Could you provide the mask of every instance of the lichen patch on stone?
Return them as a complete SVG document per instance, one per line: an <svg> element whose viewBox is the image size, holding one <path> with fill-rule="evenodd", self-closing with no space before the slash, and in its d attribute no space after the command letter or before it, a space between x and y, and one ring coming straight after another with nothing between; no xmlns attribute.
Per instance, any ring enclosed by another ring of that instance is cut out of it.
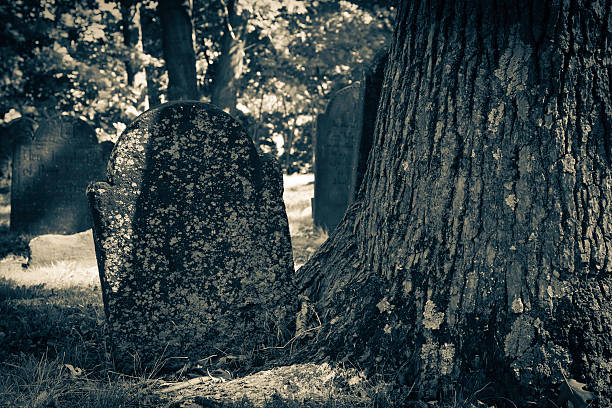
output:
<svg viewBox="0 0 612 408"><path fill-rule="evenodd" d="M444 313L437 310L437 308L434 302L430 300L427 300L423 313L423 326L428 329L435 330L439 329L443 321L444 317Z"/></svg>
<svg viewBox="0 0 612 408"><path fill-rule="evenodd" d="M92 184L88 190L105 305L116 362L124 363L127 369L133 364L130 356L137 355L145 365L159 358L181 356L198 359L222 349L229 351L234 347L252 350L265 345L276 345L292 332L291 321L294 311L293 263L287 218L282 198L282 178L278 164L271 158L258 154L246 133L229 115L207 104L194 102L174 102L152 109L135 120L120 137L110 162L106 182Z"/></svg>

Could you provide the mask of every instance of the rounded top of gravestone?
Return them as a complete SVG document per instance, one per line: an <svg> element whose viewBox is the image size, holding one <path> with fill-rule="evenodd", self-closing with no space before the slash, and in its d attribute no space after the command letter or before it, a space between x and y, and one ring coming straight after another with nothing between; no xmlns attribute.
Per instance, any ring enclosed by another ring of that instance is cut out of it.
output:
<svg viewBox="0 0 612 408"><path fill-rule="evenodd" d="M325 114L329 116L335 116L354 112L355 106L359 101L361 96L361 82L355 82L339 90L333 95L327 107Z"/></svg>
<svg viewBox="0 0 612 408"><path fill-rule="evenodd" d="M38 127L33 137L34 142L53 143L77 143L83 145L97 145L98 141L94 129L86 122L80 118L58 115L38 122Z"/></svg>
<svg viewBox="0 0 612 408"><path fill-rule="evenodd" d="M256 152L250 139L241 125L227 113L208 103L182 100L170 102L153 108L140 115L127 127L119 138L111 154L109 161L107 179L110 184L137 188L149 180L143 180L143 174L158 174L173 173L186 175L193 170L198 173L207 166L219 166L220 162L227 163L232 162L236 169L249 168L248 163L258 162ZM209 157L211 152L216 152L217 157Z"/></svg>
<svg viewBox="0 0 612 408"><path fill-rule="evenodd" d="M0 143L10 145L14 143L20 142L23 140L31 140L33 136L37 126L36 122L32 119L27 117L21 117L13 120L2 126L2 139Z"/></svg>
<svg viewBox="0 0 612 408"><path fill-rule="evenodd" d="M360 86L360 82L358 81L339 89L341 90L336 91L332 97L332 99L340 98L353 97L357 97L359 94Z"/></svg>

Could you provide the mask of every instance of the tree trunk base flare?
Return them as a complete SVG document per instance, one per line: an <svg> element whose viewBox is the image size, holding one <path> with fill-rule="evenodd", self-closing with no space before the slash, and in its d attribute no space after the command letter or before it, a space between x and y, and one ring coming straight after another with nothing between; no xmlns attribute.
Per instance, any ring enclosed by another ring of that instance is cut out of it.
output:
<svg viewBox="0 0 612 408"><path fill-rule="evenodd" d="M559 396L563 387L579 382L594 394L589 407L612 407L612 116L611 85L612 3L608 1L515 1L403 1L399 11L380 103L374 141L359 200L350 207L337 229L298 274L305 309L315 310L309 322L299 315L298 329L320 326L311 346L335 360L353 363L371 374L382 373L410 389L412 399L450 400L459 393L499 406L568 406Z"/></svg>

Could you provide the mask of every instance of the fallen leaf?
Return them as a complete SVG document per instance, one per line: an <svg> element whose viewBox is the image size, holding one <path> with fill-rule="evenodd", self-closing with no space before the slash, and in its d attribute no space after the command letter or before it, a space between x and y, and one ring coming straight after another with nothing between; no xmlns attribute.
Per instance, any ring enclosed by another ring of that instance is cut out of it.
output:
<svg viewBox="0 0 612 408"><path fill-rule="evenodd" d="M558 400L558 405L563 406L566 404L574 408L585 408L589 405L587 401L594 399L595 397L594 393L584 390L585 384L579 382L573 379L568 379L560 387L560 392Z"/></svg>
<svg viewBox="0 0 612 408"><path fill-rule="evenodd" d="M73 378L80 377L78 376L82 375L82 369L78 367L74 367L73 365L69 364L64 364L64 367L68 369L70 372L70 376Z"/></svg>

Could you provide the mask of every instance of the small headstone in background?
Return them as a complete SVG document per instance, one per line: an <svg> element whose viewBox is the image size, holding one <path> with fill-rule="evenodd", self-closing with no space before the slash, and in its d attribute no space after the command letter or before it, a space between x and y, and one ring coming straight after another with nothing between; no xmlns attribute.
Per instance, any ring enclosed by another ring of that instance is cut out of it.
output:
<svg viewBox="0 0 612 408"><path fill-rule="evenodd" d="M376 54L370 67L367 69L361 82L362 87L361 92L363 116L363 122L360 142L355 145L352 168L353 172L353 177L351 183L351 201L356 199L366 170L368 158L374 141L374 135L377 116L377 112L384 78L384 73L388 58L388 51L384 50Z"/></svg>
<svg viewBox="0 0 612 408"><path fill-rule="evenodd" d="M40 123L34 135L25 134L14 143L12 166L10 231L35 235L48 234L71 234L91 229L91 220L85 194L88 183L101 177L104 173L106 165L105 148L98 143L94 130L84 121L76 118L56 117Z"/></svg>
<svg viewBox="0 0 612 408"><path fill-rule="evenodd" d="M278 344L291 335L297 295L293 282L293 265L288 223L282 196L283 186L280 168L274 159L257 153L252 142L240 125L226 113L206 103L183 101L161 105L146 112L130 124L119 139L109 163L106 181L94 183L87 188L94 224L94 235L103 295L116 367L123 372L134 368L134 355L146 367L169 358L167 365L186 363L171 357L186 357L197 360L219 352L238 353Z"/></svg>
<svg viewBox="0 0 612 408"><path fill-rule="evenodd" d="M96 258L92 230L87 230L76 234L68 235L48 234L38 236L29 241L30 255L28 266L31 268L35 267L52 265L59 262L77 262L80 267L91 267L96 265Z"/></svg>
<svg viewBox="0 0 612 408"><path fill-rule="evenodd" d="M373 142L377 111L384 75L384 70L388 57L385 50L376 55L371 66L364 74L362 80L338 91L331 99L324 114L318 116L315 143L315 193L312 201L314 224L332 232L341 220L347 208L357 197L361 183L364 177L368 158Z"/></svg>
<svg viewBox="0 0 612 408"><path fill-rule="evenodd" d="M317 118L317 131L315 143L315 160L314 164L315 180L313 207L314 224L330 231L335 229L351 201L354 158L355 146L360 142L363 119L362 114L361 88L359 83L355 83L340 90L334 95L329 103L325 112Z"/></svg>

